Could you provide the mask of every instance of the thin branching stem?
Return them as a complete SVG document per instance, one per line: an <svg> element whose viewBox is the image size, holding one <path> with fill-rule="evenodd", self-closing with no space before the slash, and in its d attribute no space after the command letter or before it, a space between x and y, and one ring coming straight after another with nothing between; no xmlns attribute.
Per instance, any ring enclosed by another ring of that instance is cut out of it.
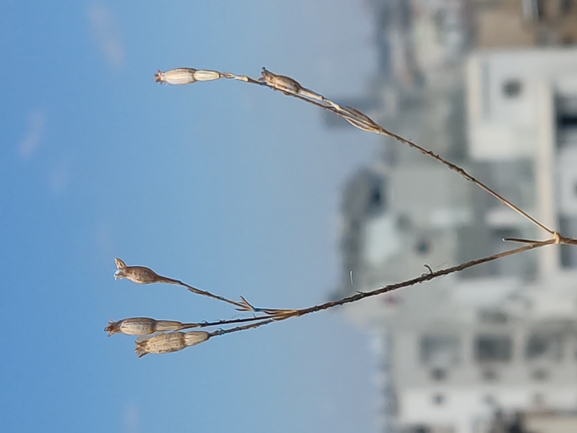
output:
<svg viewBox="0 0 577 433"><path fill-rule="evenodd" d="M218 326L234 324L239 323L253 322L268 319L270 319L269 315L264 315L262 316L257 316L245 318L235 319L221 320L209 322L187 323L183 323L183 327L180 329L185 329L202 328Z"/></svg>
<svg viewBox="0 0 577 433"><path fill-rule="evenodd" d="M275 319L268 319L255 323L236 327L227 329L220 329L208 334L211 336L209 337L219 336L240 331L256 328L261 326L266 325L275 321Z"/></svg>
<svg viewBox="0 0 577 433"><path fill-rule="evenodd" d="M243 297L241 296L242 302L233 301L218 295L196 288L178 280L172 280L176 282L174 283L185 287L194 294L198 294L222 301L236 306L238 311L250 312L259 313L264 313L270 316L274 316L280 314L286 314L292 310L265 308L255 307L251 304Z"/></svg>
<svg viewBox="0 0 577 433"><path fill-rule="evenodd" d="M424 148L411 141L389 131L384 128L380 127L379 132L382 135L388 136L412 148L413 148L443 164L450 169L456 172L469 181L473 183L528 220L538 227L552 235L554 235L555 232L543 224L490 188L480 181L475 178L460 167L452 163L431 151Z"/></svg>
<svg viewBox="0 0 577 433"><path fill-rule="evenodd" d="M374 133L392 138L401 143L408 146L441 163L488 193L517 213L541 229L554 236L555 231L547 227L498 193L471 175L462 168L450 162L439 155L403 137L388 130L375 122L365 114L358 110L351 107L342 107L324 96L302 86L295 80L290 77L275 74L263 68L261 79L256 80L246 76L240 76L230 73L221 73L222 77L234 79L256 85L265 86L323 109L330 111L343 118L353 126L364 131Z"/></svg>
<svg viewBox="0 0 577 433"><path fill-rule="evenodd" d="M462 271L469 268L527 251L549 245L557 244L557 239L553 238L545 241L537 241L531 244L478 259L466 262L459 265L433 272L426 273L418 277L398 283L389 285L367 292L359 292L354 295L337 300L328 302L299 310L284 310L288 312L270 319L266 319L260 322L228 329L215 331L213 335L222 335L250 329L254 329L260 326L268 324L274 321L280 321L295 317L299 317L362 300L366 298L372 297L404 288Z"/></svg>
<svg viewBox="0 0 577 433"><path fill-rule="evenodd" d="M311 307L299 310L297 315L300 316L359 301L366 298L382 294L428 281L476 266L520 253L548 245L556 244L556 239L549 239L549 240L537 242L482 258L466 262L453 267L443 269L438 271L426 273L418 277L398 283L389 285L367 292L360 292L354 295L340 299L341 300L332 301Z"/></svg>
<svg viewBox="0 0 577 433"><path fill-rule="evenodd" d="M346 120L352 125L359 129L390 137L399 142L410 147L431 158L441 163L467 180L473 183L531 222L538 227L554 236L555 232L540 222L477 179L471 175L462 168L450 162L439 155L401 136L390 131L379 125L363 113L358 110L349 107L343 108L337 104L323 97L323 99L328 105L323 104L296 93L281 91L286 95L294 97L321 108L330 111ZM280 90L268 85L274 90ZM251 83L256 82L253 79Z"/></svg>
<svg viewBox="0 0 577 433"><path fill-rule="evenodd" d="M210 292L199 289L179 280L175 280L178 284L188 289L190 292L215 299L235 306L238 308L244 308L244 305L242 303L225 298L219 295L214 294Z"/></svg>

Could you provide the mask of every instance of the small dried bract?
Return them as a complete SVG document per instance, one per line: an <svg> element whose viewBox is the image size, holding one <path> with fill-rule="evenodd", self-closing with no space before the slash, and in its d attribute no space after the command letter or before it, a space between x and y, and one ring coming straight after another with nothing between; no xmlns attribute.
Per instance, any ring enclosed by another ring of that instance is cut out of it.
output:
<svg viewBox="0 0 577 433"><path fill-rule="evenodd" d="M188 333L178 332L174 332L160 335L141 341L136 341L136 347L135 351L138 357L141 357L147 354L161 354L179 351L187 347L202 343L210 338L209 333L201 331L193 331Z"/></svg>
<svg viewBox="0 0 577 433"><path fill-rule="evenodd" d="M169 282L166 277L161 277L152 270L146 267L138 266L127 266L120 258L115 258L115 262L117 269L114 275L114 279L121 279L125 278L137 284L146 284L164 282Z"/></svg>
<svg viewBox="0 0 577 433"><path fill-rule="evenodd" d="M171 331L179 330L183 328L183 324L177 321L157 320L150 318L141 317L139 318L129 318L118 321L114 321L110 320L104 331L108 331L108 336L118 333L121 333L129 335L135 335L139 336L152 334L156 332Z"/></svg>
<svg viewBox="0 0 577 433"><path fill-rule="evenodd" d="M290 93L297 94L303 87L295 80L289 77L275 74L263 67L261 73L262 77L258 81L264 82L271 87L277 90Z"/></svg>

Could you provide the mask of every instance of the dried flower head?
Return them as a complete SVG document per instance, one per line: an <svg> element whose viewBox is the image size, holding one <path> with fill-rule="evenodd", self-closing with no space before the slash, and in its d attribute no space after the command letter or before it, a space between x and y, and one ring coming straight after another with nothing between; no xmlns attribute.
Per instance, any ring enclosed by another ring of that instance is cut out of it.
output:
<svg viewBox="0 0 577 433"><path fill-rule="evenodd" d="M193 83L198 80L194 77L196 70L191 68L176 68L163 72L159 70L154 76L155 78L155 82L160 83L160 84L165 83L173 85L184 85Z"/></svg>
<svg viewBox="0 0 577 433"><path fill-rule="evenodd" d="M179 351L187 347L202 343L210 338L210 334L202 331L193 331L188 333L176 332L158 335L142 341L136 341L136 347L135 351L138 357L141 357L147 354L161 354Z"/></svg>
<svg viewBox="0 0 577 433"><path fill-rule="evenodd" d="M137 284L147 284L159 282L165 282L166 278L160 276L150 269L142 266L127 266L120 258L115 258L115 262L117 269L114 275L114 279L121 279L125 278Z"/></svg>
<svg viewBox="0 0 577 433"><path fill-rule="evenodd" d="M116 333L121 333L129 335L148 335L156 332L171 331L179 330L183 328L183 324L177 321L157 320L150 318L139 317L141 318L131 318L123 319L117 322L110 320L104 331L108 331L108 337Z"/></svg>

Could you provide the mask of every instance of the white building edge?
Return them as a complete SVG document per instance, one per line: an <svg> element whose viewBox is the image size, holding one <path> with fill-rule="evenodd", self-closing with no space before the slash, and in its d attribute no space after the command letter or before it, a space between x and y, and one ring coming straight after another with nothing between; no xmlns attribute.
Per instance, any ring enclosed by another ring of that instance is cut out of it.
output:
<svg viewBox="0 0 577 433"><path fill-rule="evenodd" d="M524 413L525 431L545 433L577 432L577 248L550 246L348 306L345 313L356 323L373 330L379 365L377 380L383 397L378 410L381 416L380 431L411 433L497 433L502 413L503 425L513 429L513 414ZM466 71L468 133L466 155L458 163L543 223L567 236L577 237L577 49L528 49L512 51L474 52L468 60ZM436 270L513 247L500 241L505 236L546 239L532 224L441 165L422 158L367 168L350 181L343 195L341 245L343 256L343 285L334 296L371 289L408 279L427 271L425 264Z"/></svg>

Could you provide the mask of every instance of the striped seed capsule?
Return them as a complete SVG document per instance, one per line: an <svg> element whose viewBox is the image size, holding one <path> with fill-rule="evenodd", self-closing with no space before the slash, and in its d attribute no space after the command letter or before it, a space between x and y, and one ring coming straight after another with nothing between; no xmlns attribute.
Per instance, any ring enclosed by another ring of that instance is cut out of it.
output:
<svg viewBox="0 0 577 433"><path fill-rule="evenodd" d="M136 347L135 351L138 357L141 357L147 354L161 354L179 351L187 347L199 344L209 339L210 335L206 332L200 331L193 331L188 333L178 332L174 332L166 334L162 334L142 341L136 341Z"/></svg>
<svg viewBox="0 0 577 433"><path fill-rule="evenodd" d="M159 70L155 75L155 81L161 84L164 82L168 84L177 85L191 84L197 81L209 81L222 78L223 76L220 72L211 70L198 70L191 68L177 68L163 72Z"/></svg>
<svg viewBox="0 0 577 433"><path fill-rule="evenodd" d="M103 330L108 332L108 337L116 333L120 333L130 335L148 335L156 332L169 331L175 331L183 328L183 323L176 321L157 320L150 318L139 317L141 318L128 318L115 322L111 320Z"/></svg>
<svg viewBox="0 0 577 433"><path fill-rule="evenodd" d="M194 83L197 80L194 75L197 70L190 68L176 68L163 72L159 70L154 76L155 78L155 82L160 83L160 84L165 83L173 85L182 85Z"/></svg>

